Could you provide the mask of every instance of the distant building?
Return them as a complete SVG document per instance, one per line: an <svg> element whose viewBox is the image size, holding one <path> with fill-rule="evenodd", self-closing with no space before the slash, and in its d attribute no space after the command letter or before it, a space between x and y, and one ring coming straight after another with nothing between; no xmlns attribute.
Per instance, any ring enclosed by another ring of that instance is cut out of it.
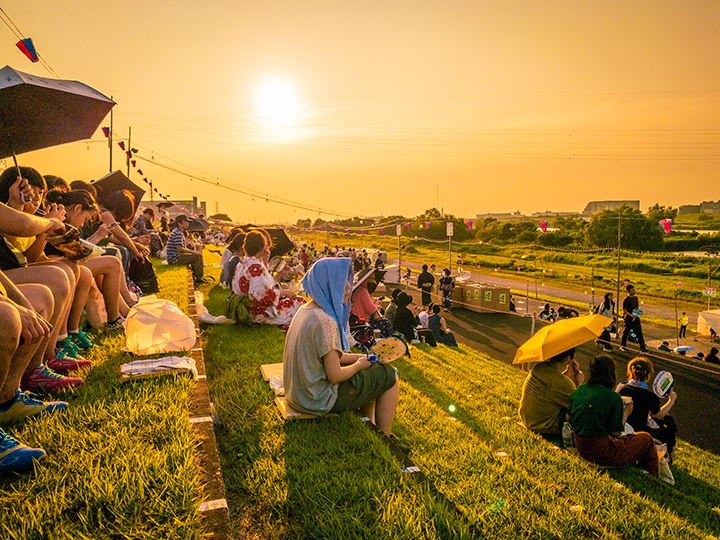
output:
<svg viewBox="0 0 720 540"><path fill-rule="evenodd" d="M475 218L476 220L480 220L488 218L491 218L499 220L506 219L516 218L520 218L525 217L518 210L513 213L495 213L477 214Z"/></svg>
<svg viewBox="0 0 720 540"><path fill-rule="evenodd" d="M640 200L618 200L616 201L592 201L588 203L583 212L584 215L593 215L604 210L614 210L626 205L634 209L639 210L640 208Z"/></svg>
<svg viewBox="0 0 720 540"><path fill-rule="evenodd" d="M544 217L564 217L577 216L581 215L577 212L555 212L548 210L541 212L534 212L531 216L535 218Z"/></svg>
<svg viewBox="0 0 720 540"><path fill-rule="evenodd" d="M715 202L711 201L705 201L698 205L683 205L679 207L678 212L680 214L712 213L713 214L720 213L720 200Z"/></svg>
<svg viewBox="0 0 720 540"><path fill-rule="evenodd" d="M166 202L171 202L176 206L168 208L168 212L171 218L173 218L181 213L186 213L179 209L181 208L187 212L198 216L201 215L207 217L206 205L205 201L198 202L197 197L193 197L192 200L170 200ZM154 202L157 204L164 201L161 199ZM144 201L145 206L149 206L148 201Z"/></svg>

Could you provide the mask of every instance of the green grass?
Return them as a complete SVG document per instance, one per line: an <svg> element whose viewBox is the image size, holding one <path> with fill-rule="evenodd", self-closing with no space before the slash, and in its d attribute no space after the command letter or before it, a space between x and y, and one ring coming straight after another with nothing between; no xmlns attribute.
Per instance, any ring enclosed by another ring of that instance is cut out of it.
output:
<svg viewBox="0 0 720 540"><path fill-rule="evenodd" d="M414 450L411 456L435 485L436 491L400 472L402 465L356 415L346 414L331 418L283 423L272 401L274 394L260 376L259 365L282 361L284 335L277 328L224 326L208 329L208 378L224 426L216 428L231 512L233 538L471 538L473 530L486 538L714 538L720 535L720 473L716 456L679 441L674 469L677 482L673 488L631 467L600 471L518 425L517 410L523 378L518 370L464 347L431 349L424 345L412 349L412 357L396 361L401 379L401 396L393 431ZM215 286L205 301L212 314L221 313L227 293Z"/></svg>
<svg viewBox="0 0 720 540"><path fill-rule="evenodd" d="M94 362L93 367L84 373L85 385L74 393L58 396L71 405L64 413L27 420L18 425L9 427L6 431L28 445L43 447L48 455L32 473L0 478L0 537L10 539L32 539L201 538L197 508L200 487L193 453L196 442L188 423L188 401L195 383L185 376L152 379L135 383L119 384L119 365L136 358L120 351L125 345L123 334L110 336L101 334L96 339L96 347L86 356ZM183 309L187 309L187 272L184 268L157 266L162 297L172 299Z"/></svg>

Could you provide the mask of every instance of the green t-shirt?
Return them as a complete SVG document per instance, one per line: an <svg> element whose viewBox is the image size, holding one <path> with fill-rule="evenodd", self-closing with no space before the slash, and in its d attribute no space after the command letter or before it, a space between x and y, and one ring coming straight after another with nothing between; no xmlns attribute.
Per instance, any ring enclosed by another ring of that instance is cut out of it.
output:
<svg viewBox="0 0 720 540"><path fill-rule="evenodd" d="M571 418L571 425L574 432L578 435L585 437L603 437L615 432L620 432L624 431L623 416L623 402L621 396L613 390L602 385L594 385L583 384L571 396L568 414Z"/></svg>
<svg viewBox="0 0 720 540"><path fill-rule="evenodd" d="M569 404L571 395L575 390L575 386L572 380L565 376L561 372L545 363L541 363L534 366L524 383L519 410L519 415L526 428L538 433L549 435L556 435L560 433L560 427L564 421L565 410Z"/></svg>

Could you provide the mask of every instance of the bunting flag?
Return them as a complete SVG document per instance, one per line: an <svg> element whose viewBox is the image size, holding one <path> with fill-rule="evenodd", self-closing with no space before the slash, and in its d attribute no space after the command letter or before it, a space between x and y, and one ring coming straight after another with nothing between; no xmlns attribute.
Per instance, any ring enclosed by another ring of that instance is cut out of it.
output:
<svg viewBox="0 0 720 540"><path fill-rule="evenodd" d="M364 235L364 229L361 229L361 235Z"/></svg>
<svg viewBox="0 0 720 540"><path fill-rule="evenodd" d="M346 233L349 233L351 231L348 229L346 229Z"/></svg>
<svg viewBox="0 0 720 540"><path fill-rule="evenodd" d="M31 38L26 38L16 43L16 46L34 63L40 61Z"/></svg>
<svg viewBox="0 0 720 540"><path fill-rule="evenodd" d="M545 219L544 221L540 221L539 226L540 224L540 230L541 228L542 232L547 232L547 222Z"/></svg>
<svg viewBox="0 0 720 540"><path fill-rule="evenodd" d="M138 174L143 175L143 173L141 169L139 169L137 170Z"/></svg>
<svg viewBox="0 0 720 540"><path fill-rule="evenodd" d="M132 158L132 152L128 150L125 152L128 158Z"/></svg>
<svg viewBox="0 0 720 540"><path fill-rule="evenodd" d="M670 234L672 230L672 219L670 218L666 218L659 221L659 224L663 230L665 234Z"/></svg>
<svg viewBox="0 0 720 540"><path fill-rule="evenodd" d="M473 228L473 222L472 220L468 220L466 223L469 230L472 230Z"/></svg>
<svg viewBox="0 0 720 540"><path fill-rule="evenodd" d="M430 221L426 221L425 224L425 228L427 231L430 227L431 222Z"/></svg>
<svg viewBox="0 0 720 540"><path fill-rule="evenodd" d="M101 127L102 131L105 137L108 138L110 134L110 128L108 127Z"/></svg>
<svg viewBox="0 0 720 540"><path fill-rule="evenodd" d="M408 222L406 224L407 229L410 230L411 228L411 224L412 223Z"/></svg>
<svg viewBox="0 0 720 540"><path fill-rule="evenodd" d="M147 178L143 178L144 182L148 184L149 184L149 182Z"/></svg>
<svg viewBox="0 0 720 540"><path fill-rule="evenodd" d="M336 230L335 226L332 226L332 231L335 232Z"/></svg>
<svg viewBox="0 0 720 540"><path fill-rule="evenodd" d="M124 152L126 148L124 141L120 141L119 143L118 141L118 145Z"/></svg>
<svg viewBox="0 0 720 540"><path fill-rule="evenodd" d="M380 227L380 233L383 234L384 234L384 227Z"/></svg>
<svg viewBox="0 0 720 540"><path fill-rule="evenodd" d="M136 166L136 160L131 160L131 163L134 169Z"/></svg>

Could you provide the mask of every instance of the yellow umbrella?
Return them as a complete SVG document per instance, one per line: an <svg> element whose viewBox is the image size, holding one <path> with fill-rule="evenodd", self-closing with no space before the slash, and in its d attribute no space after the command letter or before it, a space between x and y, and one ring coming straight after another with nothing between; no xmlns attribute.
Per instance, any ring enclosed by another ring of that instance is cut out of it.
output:
<svg viewBox="0 0 720 540"><path fill-rule="evenodd" d="M543 362L562 352L585 343L596 338L602 333L603 329L612 323L612 319L599 315L589 315L567 319L563 319L541 329L518 349L513 362L515 364Z"/></svg>

